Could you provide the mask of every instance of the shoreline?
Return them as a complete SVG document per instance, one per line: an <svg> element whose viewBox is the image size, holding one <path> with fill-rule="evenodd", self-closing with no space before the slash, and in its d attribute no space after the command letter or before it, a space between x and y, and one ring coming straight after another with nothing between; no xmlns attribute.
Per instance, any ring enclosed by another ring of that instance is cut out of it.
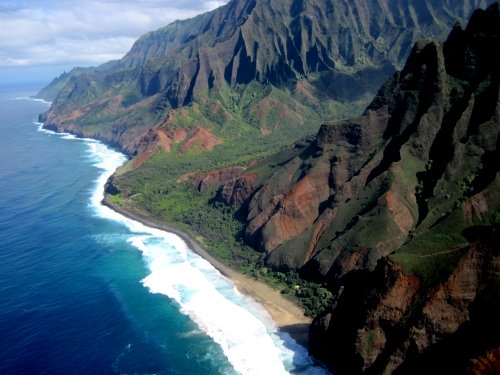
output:
<svg viewBox="0 0 500 375"><path fill-rule="evenodd" d="M116 205L108 200L105 195L101 203L105 206L122 215L150 227L175 234L183 240L191 250L206 260L223 275L229 279L241 293L251 297L267 311L280 332L288 333L298 344L307 348L308 346L308 332L311 319L305 316L303 310L295 303L283 296L279 291L264 283L249 276L243 274L229 267L211 255L189 234L173 226L137 212L132 211Z"/></svg>

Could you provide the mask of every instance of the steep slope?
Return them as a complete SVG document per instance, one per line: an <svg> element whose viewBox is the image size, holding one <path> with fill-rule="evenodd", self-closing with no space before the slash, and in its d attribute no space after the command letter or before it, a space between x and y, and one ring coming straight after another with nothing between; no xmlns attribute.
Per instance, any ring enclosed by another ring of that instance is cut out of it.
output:
<svg viewBox="0 0 500 375"><path fill-rule="evenodd" d="M90 74L96 72L105 72L109 71L113 69L117 66L117 61L109 61L97 67L89 67L85 68L81 67L76 67L72 69L68 72L65 72L58 77L55 78L50 84L43 88L37 93L36 98L43 99L50 102L54 101L59 94L63 91L70 82L69 87L72 87L71 81L76 79L77 76L85 74Z"/></svg>
<svg viewBox="0 0 500 375"><path fill-rule="evenodd" d="M361 117L337 123L323 125L314 140L296 144L294 151L277 155L255 165L222 186L218 194L220 200L240 207L247 219L246 240L267 253L266 262L279 270L298 269L305 278L327 282L336 296L333 306L314 322L310 335L311 351L331 366L334 372L340 374L397 372L402 373L435 373L464 371L471 359L485 355L486 351L500 346L500 327L497 318L500 308L499 228L500 224L500 96L500 6L496 3L484 11L475 11L465 31L457 24L445 43L417 42L403 69L386 82Z"/></svg>
<svg viewBox="0 0 500 375"><path fill-rule="evenodd" d="M500 326L498 322L500 311L500 298L499 285L500 277L499 256L500 240L497 230L484 229L469 238L473 243L460 249L456 257L436 253L432 262L453 262L441 268L451 268L443 274L440 282L429 288L425 273L409 274L405 268L388 258L383 258L372 273L361 273L344 282L334 305L327 313L315 319L310 331L310 351L329 364L336 374L377 373L414 374L429 373L433 374L450 373L456 374L475 373L493 374L498 372L467 372L480 357L486 357L487 352L500 348ZM498 359L491 358L485 362L493 368L498 365ZM426 267L431 267L431 258L421 258L419 262L430 262Z"/></svg>
<svg viewBox="0 0 500 375"><path fill-rule="evenodd" d="M49 85L45 87L37 93L36 98L43 99L47 101L53 101L59 94L69 81L74 77L88 70L93 70L86 68L79 68L77 67L68 72L65 72L58 77L53 80Z"/></svg>
<svg viewBox="0 0 500 375"><path fill-rule="evenodd" d="M348 103L366 100L406 57L414 41L420 36L444 37L455 20L467 18L472 9L486 4L487 0L449 1L427 1L423 4L407 0L334 1L320 0L295 1L234 0L219 9L186 21L178 21L139 39L123 59L103 69L90 70L71 78L60 92L52 107L42 118L48 127L107 140L131 155L145 151L141 147L148 138L142 139L150 129L160 126L173 110L182 107L187 109L186 123L196 117L202 127L209 128L228 140L238 136L237 132L227 129L237 122L249 125L255 136L281 132L287 139L314 132L318 129L310 124L329 118L345 117ZM221 114L215 119L210 109L215 105ZM193 107L193 103L201 108L200 116Z"/></svg>
<svg viewBox="0 0 500 375"><path fill-rule="evenodd" d="M421 42L416 44L403 70L395 74L385 85L361 117L334 124L323 124L315 140L289 160L278 164L267 161L248 169L247 173L222 188L219 196L228 203L242 204L248 213L246 234L249 241L269 254L268 261L279 267L303 268L304 272L320 273L324 277L338 278L348 271L347 264L365 264L373 267L378 259L403 245L411 232L412 236L428 230L450 216L468 196L479 192L495 180L498 131L498 60L491 47L497 45L494 29L487 37L474 30L477 26L477 14L465 32L457 25L445 44ZM256 173L254 188L242 196L237 185ZM233 194L241 194L237 200Z"/></svg>

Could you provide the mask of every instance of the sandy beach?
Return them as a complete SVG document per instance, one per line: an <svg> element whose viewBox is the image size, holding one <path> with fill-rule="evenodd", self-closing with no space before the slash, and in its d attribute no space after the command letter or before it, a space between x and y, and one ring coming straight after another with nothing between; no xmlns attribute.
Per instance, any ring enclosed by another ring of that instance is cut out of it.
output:
<svg viewBox="0 0 500 375"><path fill-rule="evenodd" d="M211 255L204 249L200 245L192 236L176 228L136 212L130 211L114 204L105 198L102 202L104 205L125 216L133 220L141 222L145 225L175 234L184 240L189 248L208 261L222 274L231 280L240 292L249 296L264 307L271 317L280 331L287 332L300 344L307 347L308 334L308 330L311 319L303 315L303 310L296 304L282 295L279 291L274 289L266 284L246 275L238 272L230 268Z"/></svg>

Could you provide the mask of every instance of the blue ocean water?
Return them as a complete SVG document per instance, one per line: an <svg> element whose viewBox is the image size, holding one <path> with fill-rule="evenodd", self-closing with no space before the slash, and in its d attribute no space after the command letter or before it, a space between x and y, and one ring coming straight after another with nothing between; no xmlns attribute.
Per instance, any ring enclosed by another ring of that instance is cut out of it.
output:
<svg viewBox="0 0 500 375"><path fill-rule="evenodd" d="M179 237L131 221L100 205L103 184L116 167L125 161L124 156L97 142L43 131L36 122L38 114L48 108L49 103L28 99L38 88L0 88L0 374L7 374L297 374L321 374L325 371L314 364L305 351L286 335L278 334L271 320L258 304L238 292L233 285L204 260L190 251Z"/></svg>

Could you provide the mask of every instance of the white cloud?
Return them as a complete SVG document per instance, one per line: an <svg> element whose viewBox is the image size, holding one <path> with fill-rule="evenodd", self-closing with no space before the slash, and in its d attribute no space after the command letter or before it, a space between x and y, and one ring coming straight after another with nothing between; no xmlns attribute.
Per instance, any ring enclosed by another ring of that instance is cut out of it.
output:
<svg viewBox="0 0 500 375"><path fill-rule="evenodd" d="M71 1L51 0L5 0L0 2L0 67L55 64L94 65L122 57L130 48L135 40L143 34L166 25L174 20L189 18L222 5L228 0L144 0L128 1L106 0L75 0Z"/></svg>

